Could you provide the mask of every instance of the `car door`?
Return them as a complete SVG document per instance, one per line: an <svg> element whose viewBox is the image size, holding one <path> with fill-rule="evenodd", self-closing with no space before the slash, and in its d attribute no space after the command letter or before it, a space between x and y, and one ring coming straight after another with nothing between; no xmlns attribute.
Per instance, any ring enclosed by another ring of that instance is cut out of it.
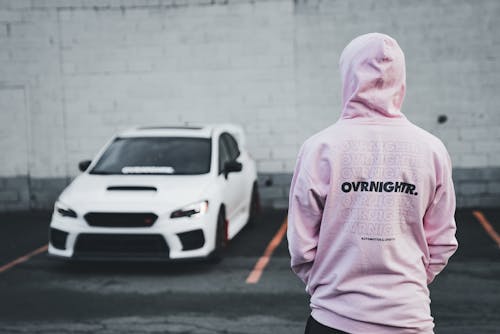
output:
<svg viewBox="0 0 500 334"><path fill-rule="evenodd" d="M230 173L228 176L228 180L231 184L231 188L235 191L232 194L235 203L234 212L235 216L245 213L247 210L248 201L246 200L248 196L247 192L248 192L245 179L245 165L242 166L242 171ZM228 151L229 159L237 161L243 164L241 157L241 153L239 149L238 144L234 137L230 134L226 132L221 135L223 141Z"/></svg>
<svg viewBox="0 0 500 334"><path fill-rule="evenodd" d="M219 157L218 176L221 180L223 201L225 203L226 211L226 218L231 222L237 212L238 204L238 200L237 196L238 190L237 188L238 186L234 176L235 173L229 173L226 178L224 174L224 167L225 163L231 161L231 156L227 142L221 134L218 143Z"/></svg>

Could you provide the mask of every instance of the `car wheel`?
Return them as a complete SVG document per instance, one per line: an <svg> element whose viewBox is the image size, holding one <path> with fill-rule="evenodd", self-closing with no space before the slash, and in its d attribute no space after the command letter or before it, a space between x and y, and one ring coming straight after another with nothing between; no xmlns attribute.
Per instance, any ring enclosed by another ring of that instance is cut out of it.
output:
<svg viewBox="0 0 500 334"><path fill-rule="evenodd" d="M256 225L257 219L260 212L261 211L260 198L258 190L258 186L255 182L252 188L251 200L249 210L249 216L248 225L251 226Z"/></svg>
<svg viewBox="0 0 500 334"><path fill-rule="evenodd" d="M226 221L224 213L222 209L221 209L218 216L217 223L215 239L215 247L209 257L209 261L216 263L221 261L223 257L224 250L227 244L226 225Z"/></svg>

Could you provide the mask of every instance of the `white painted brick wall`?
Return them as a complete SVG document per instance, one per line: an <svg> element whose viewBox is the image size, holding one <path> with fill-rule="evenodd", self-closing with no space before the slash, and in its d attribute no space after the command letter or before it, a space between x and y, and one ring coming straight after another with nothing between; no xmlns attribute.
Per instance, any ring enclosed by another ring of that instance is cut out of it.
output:
<svg viewBox="0 0 500 334"><path fill-rule="evenodd" d="M2 47L2 53L0 69L0 86L16 86L23 90L25 95L25 108L27 115L26 120L28 146L27 150L12 150L8 156L3 155L2 160L12 162L19 163L28 158L29 173L34 176L55 177L64 177L67 173L65 168L66 160L64 145L63 99L62 80L59 70L60 65L58 39L57 18L55 10L40 12L32 11L30 7L23 7L13 2L2 2L0 29L0 43ZM0 112L9 115L9 110L18 108L18 103L13 100L11 106L4 106ZM12 125L9 130L13 139L24 129ZM0 167L0 176L10 176L6 169Z"/></svg>
<svg viewBox="0 0 500 334"><path fill-rule="evenodd" d="M496 32L500 27L500 3L496 1L455 1L451 0L435 2L430 0L413 2L381 1L326 1L304 0L298 2L296 13L297 17L297 109L303 124L309 132L317 131L338 117L340 110L340 85L337 61L343 48L353 36L372 31L385 32L395 37L406 53L408 88L403 110L412 121L440 137L449 148L455 167L494 167L500 164L498 140L500 135L500 119L498 93L500 86L500 62L498 57L500 37ZM449 122L439 125L436 118L442 114L447 115ZM318 116L316 122L311 121L312 115Z"/></svg>
<svg viewBox="0 0 500 334"><path fill-rule="evenodd" d="M277 118L285 120L295 118L293 79L293 2L250 3L223 6L164 8L154 7L77 10L69 9L60 11L67 110L68 169L74 169L78 160L91 156L112 132L137 124L156 124L229 121L242 122L247 128L249 149L262 150L259 135L268 135L268 139L274 139L272 127L259 127L260 121L274 120L278 110L291 110L288 116ZM270 147L269 153L260 158L266 167L283 172L283 163L270 163ZM93 127L91 135L81 124ZM81 140L90 135L92 140ZM295 159L292 154L284 159Z"/></svg>
<svg viewBox="0 0 500 334"><path fill-rule="evenodd" d="M500 79L500 2L492 0L478 2L453 0L400 2L388 0L351 1L287 0L232 0L213 3L208 0L30 0L0 0L0 86L20 86L25 90L29 137L28 154L29 174L34 177L70 177L77 174L77 161L92 156L114 132L134 125L229 121L242 123L247 132L249 150L258 161L259 171L266 173L291 173L298 149L305 138L335 121L340 114L340 80L337 67L340 51L354 36L371 31L385 32L397 38L406 54L408 71L408 91L403 110L411 120L441 137L448 147L456 167L500 167ZM437 116L447 115L448 123L437 125ZM22 157L8 156L6 160L23 161ZM9 150L10 155L27 154Z"/></svg>

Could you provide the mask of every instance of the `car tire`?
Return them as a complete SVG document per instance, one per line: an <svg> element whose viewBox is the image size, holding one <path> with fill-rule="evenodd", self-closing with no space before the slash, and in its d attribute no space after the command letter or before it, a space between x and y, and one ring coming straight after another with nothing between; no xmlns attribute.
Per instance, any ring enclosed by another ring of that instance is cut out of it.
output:
<svg viewBox="0 0 500 334"><path fill-rule="evenodd" d="M251 226L255 226L257 222L258 218L259 213L260 214L261 210L260 197L257 183L255 182L252 188L251 199L249 209L249 214L248 225Z"/></svg>
<svg viewBox="0 0 500 334"><path fill-rule="evenodd" d="M223 258L225 247L227 246L226 223L225 215L222 207L218 215L217 222L215 240L215 247L209 257L210 262L216 263L220 262Z"/></svg>

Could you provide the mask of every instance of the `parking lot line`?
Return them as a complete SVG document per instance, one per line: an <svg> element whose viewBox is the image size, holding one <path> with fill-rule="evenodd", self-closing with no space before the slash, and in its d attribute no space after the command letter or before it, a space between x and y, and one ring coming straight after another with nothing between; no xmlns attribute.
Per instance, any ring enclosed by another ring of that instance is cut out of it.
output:
<svg viewBox="0 0 500 334"><path fill-rule="evenodd" d="M48 244L33 250L33 251L10 262L0 267L0 273L4 272L13 267L19 264L27 261L32 257L36 255L47 251L48 248Z"/></svg>
<svg viewBox="0 0 500 334"><path fill-rule="evenodd" d="M486 218L482 212L478 210L474 210L472 213L482 226L484 229L488 234L496 243L499 248L500 248L500 236L495 230L488 220Z"/></svg>
<svg viewBox="0 0 500 334"><path fill-rule="evenodd" d="M287 228L287 218L285 220L273 238L269 243L263 255L259 259L255 265L252 271L247 278L246 281L247 284L257 284L265 268L269 262L272 255L276 247L281 243L282 239L286 232Z"/></svg>

